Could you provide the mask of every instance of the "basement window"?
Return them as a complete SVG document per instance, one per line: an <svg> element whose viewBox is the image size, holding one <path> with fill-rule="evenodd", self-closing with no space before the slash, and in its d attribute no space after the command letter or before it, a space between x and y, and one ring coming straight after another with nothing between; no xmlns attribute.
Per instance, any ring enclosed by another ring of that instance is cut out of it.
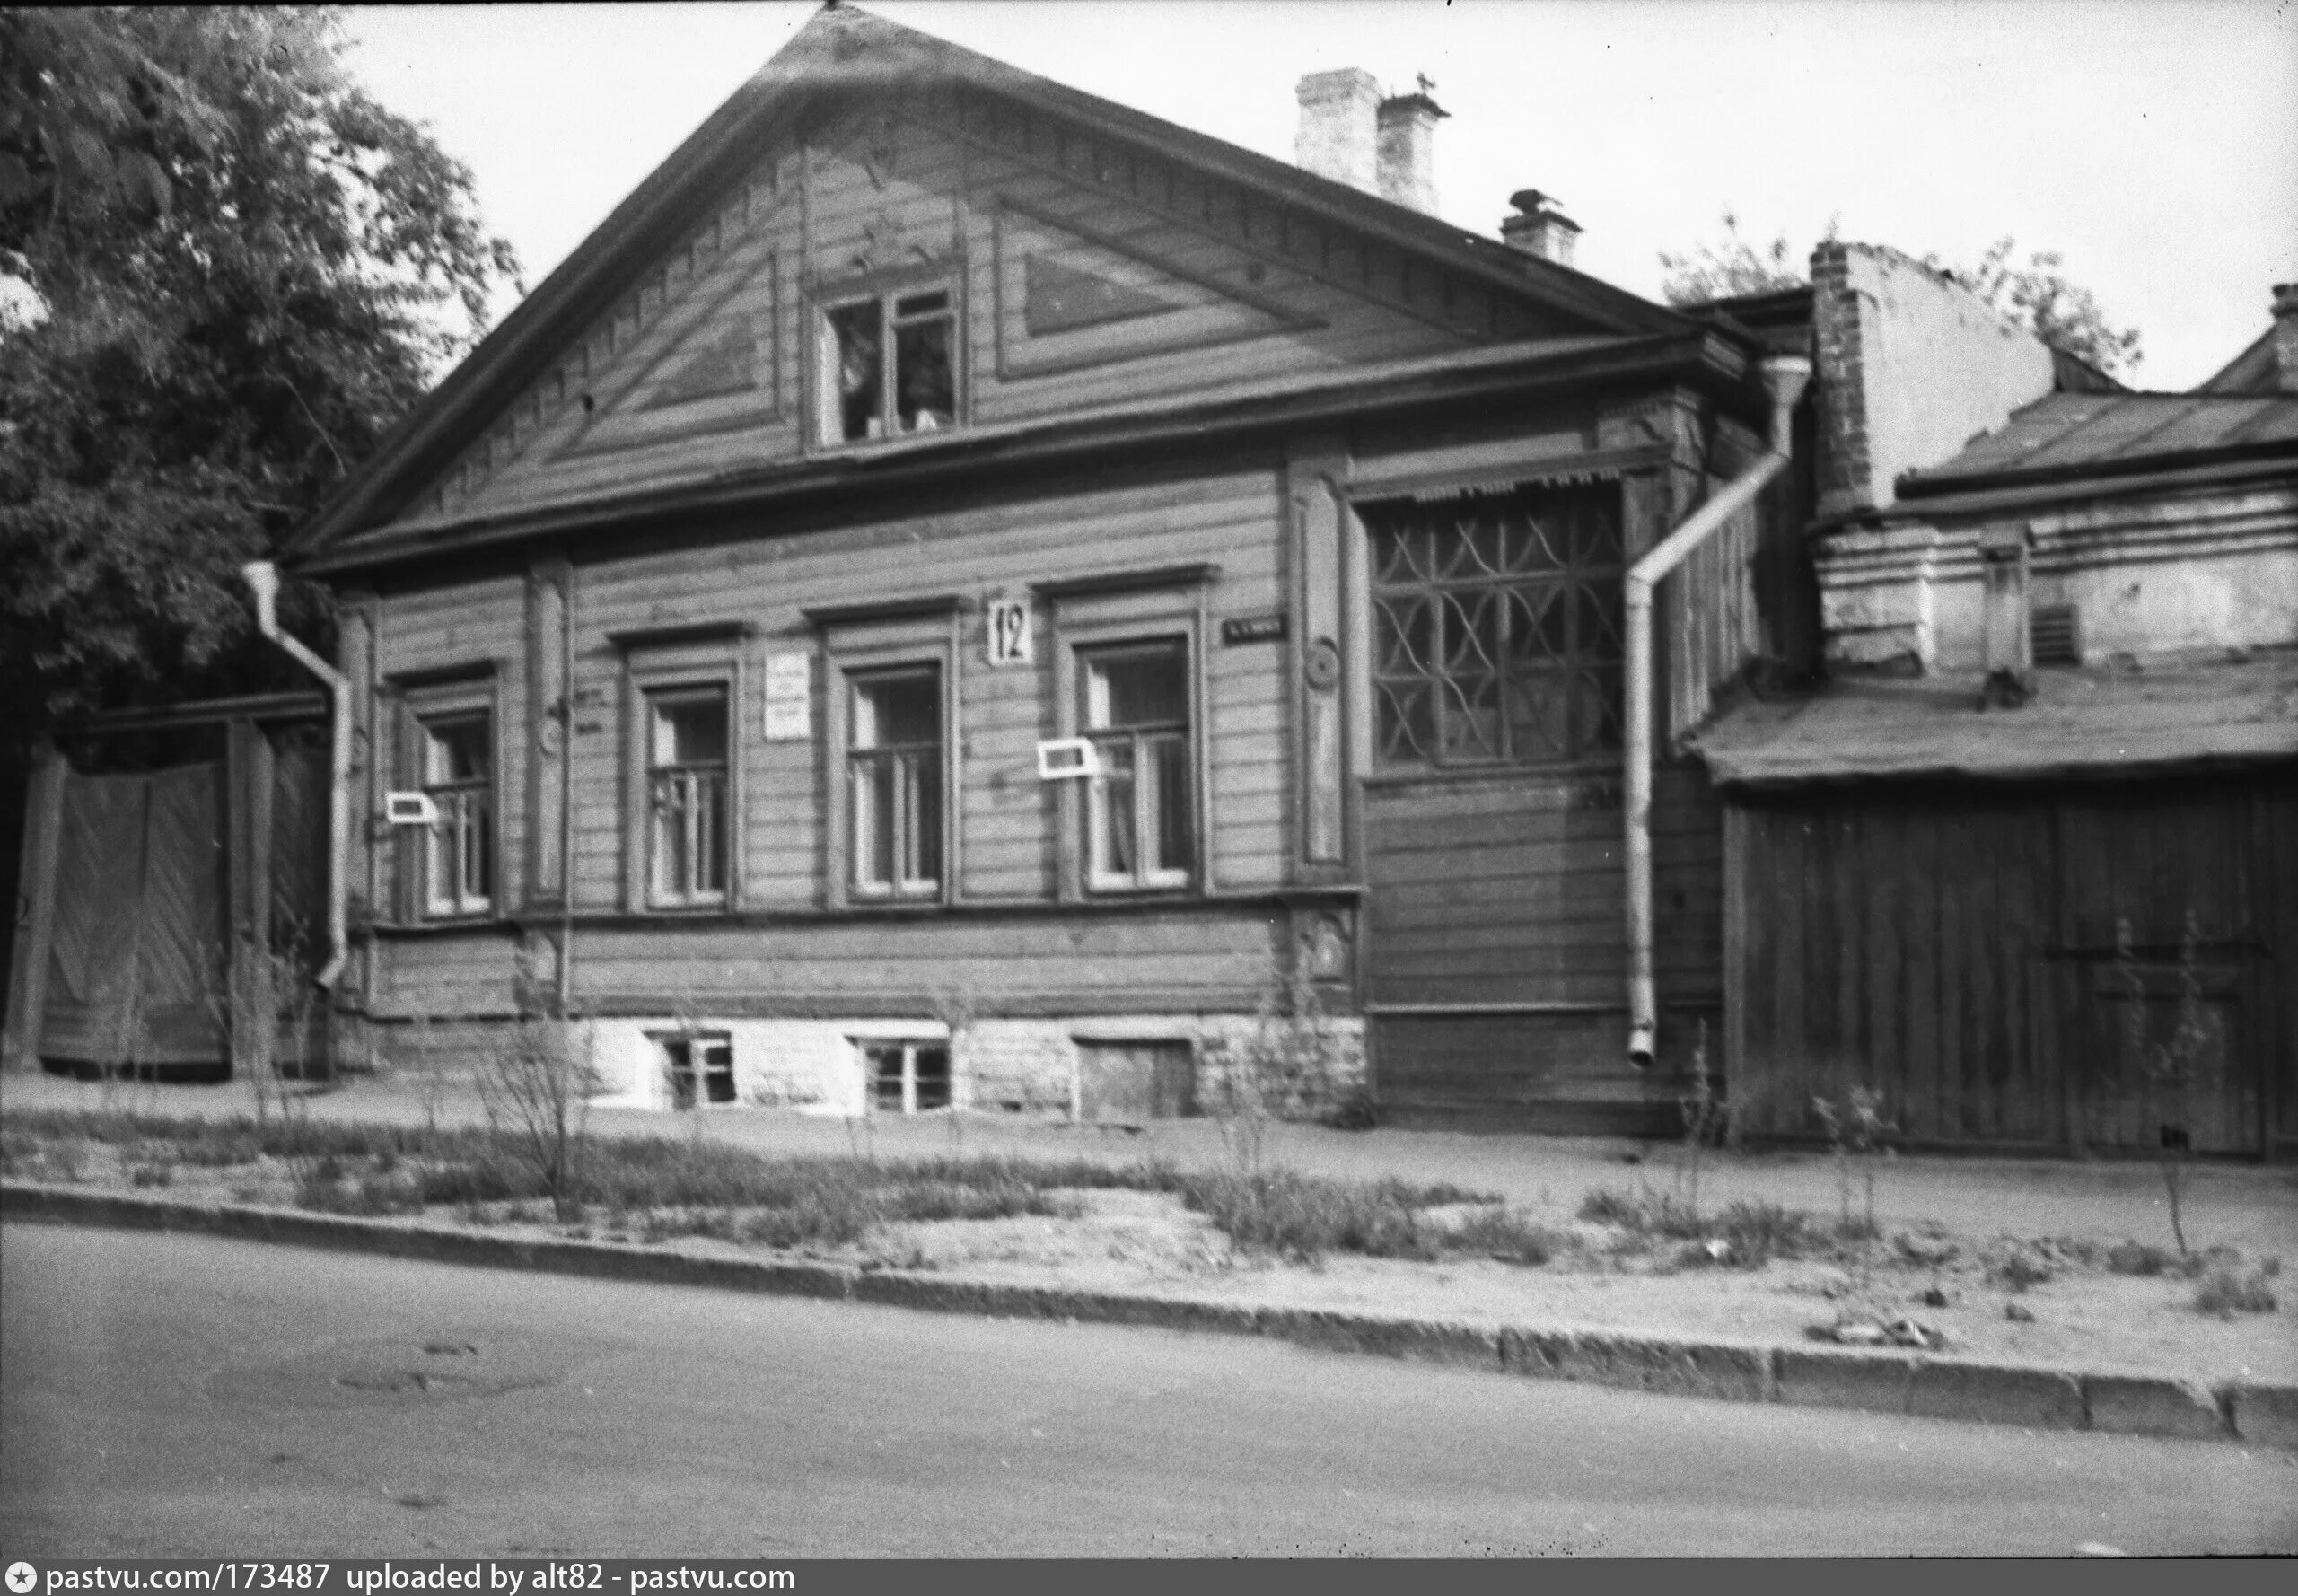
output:
<svg viewBox="0 0 2298 1596"><path fill-rule="evenodd" d="M672 1109L684 1110L710 1106L729 1105L737 1102L731 1039L724 1035L697 1034L657 1038Z"/></svg>
<svg viewBox="0 0 2298 1596"><path fill-rule="evenodd" d="M874 1112L909 1114L950 1107L952 1100L950 1058L946 1043L908 1041L873 1041L863 1044L871 1109Z"/></svg>
<svg viewBox="0 0 2298 1596"><path fill-rule="evenodd" d="M2074 604L2038 605L2032 611L2030 621L2031 659L2036 666L2078 666L2082 663L2079 611Z"/></svg>

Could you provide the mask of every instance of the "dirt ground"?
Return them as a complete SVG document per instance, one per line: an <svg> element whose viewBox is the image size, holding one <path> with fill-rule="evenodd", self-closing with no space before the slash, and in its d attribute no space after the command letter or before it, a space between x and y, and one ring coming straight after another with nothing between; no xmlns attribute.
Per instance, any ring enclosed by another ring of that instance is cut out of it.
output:
<svg viewBox="0 0 2298 1596"><path fill-rule="evenodd" d="M1538 1267L1464 1257L1430 1264L1334 1255L1307 1264L1243 1253L1177 1197L1121 1189L1060 1193L1061 1216L885 1224L855 1247L811 1250L803 1256L1023 1285L1157 1294L1198 1301L1433 1318L1475 1325L1593 1329L1789 1343L1844 1320L1887 1323L1905 1318L1945 1335L1945 1355L2096 1371L2167 1372L2212 1381L2241 1376L2298 1380L2298 1333L2290 1275L2267 1277L2280 1309L2219 1317L2195 1310L2196 1282L2175 1271L2148 1276L2113 1272L2105 1245L2119 1234L2018 1235L1926 1223L1820 1257L1746 1268L1715 1266L1692 1243L1627 1237L1617 1227L1578 1221L1579 1189L1550 1190L1513 1206L1557 1231L1566 1245ZM183 1199L287 1204L293 1183L285 1166L267 1158L256 1165L212 1170L175 1164L159 1194ZM767 1250L695 1237L647 1242L640 1230L554 1224L541 1206L496 1206L484 1215L490 1228L724 1255ZM115 1149L83 1144L69 1176L76 1184L132 1189L135 1179ZM1665 1171L1620 1167L1614 1188L1667 1189ZM2238 1273L2280 1267L2254 1251L2239 1258ZM466 1210L439 1208L433 1222L473 1223Z"/></svg>

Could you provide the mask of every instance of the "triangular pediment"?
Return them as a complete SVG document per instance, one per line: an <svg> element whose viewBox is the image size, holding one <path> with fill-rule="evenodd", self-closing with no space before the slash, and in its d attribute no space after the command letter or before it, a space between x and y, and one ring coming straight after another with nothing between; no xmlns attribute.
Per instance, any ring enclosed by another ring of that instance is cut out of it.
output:
<svg viewBox="0 0 2298 1596"><path fill-rule="evenodd" d="M1671 313L1385 204L853 11L824 11L646 182L437 391L309 531L307 547L383 521L447 522L769 466L847 446L823 420L825 309L898 278L950 293L961 427L1071 419L1097 407L1181 401L1207 386L1424 357L1488 344L1648 331Z"/></svg>
<svg viewBox="0 0 2298 1596"><path fill-rule="evenodd" d="M1108 230L1000 195L992 232L996 376L1009 382L1317 329L1327 320L1307 307L1256 289L1246 278L1269 275L1245 250L1234 248L1193 264L1181 259L1178 245L1193 242L1143 214L1126 218L1129 232Z"/></svg>

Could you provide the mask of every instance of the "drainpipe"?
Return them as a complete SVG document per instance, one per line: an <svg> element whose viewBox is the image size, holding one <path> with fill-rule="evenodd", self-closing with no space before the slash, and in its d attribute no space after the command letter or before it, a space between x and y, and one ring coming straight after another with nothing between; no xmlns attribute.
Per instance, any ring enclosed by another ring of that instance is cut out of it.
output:
<svg viewBox="0 0 2298 1596"><path fill-rule="evenodd" d="M1653 961L1654 924L1650 821L1653 755L1653 600L1657 584L1714 532L1746 506L1791 461L1792 413L1811 374L1811 362L1801 356L1773 356L1764 361L1763 374L1774 404L1769 449L1763 456L1698 507L1681 525L1634 565L1625 577L1626 623L1626 837L1630 1025L1627 1051L1632 1065L1647 1068L1655 1056L1657 1016Z"/></svg>
<svg viewBox="0 0 2298 1596"><path fill-rule="evenodd" d="M345 868L348 840L352 709L349 680L298 639L280 629L276 610L279 578L272 562L257 560L242 566L242 574L254 595L259 629L326 684L332 697L329 888L329 929L330 957L314 978L319 986L331 990L347 960L347 949Z"/></svg>

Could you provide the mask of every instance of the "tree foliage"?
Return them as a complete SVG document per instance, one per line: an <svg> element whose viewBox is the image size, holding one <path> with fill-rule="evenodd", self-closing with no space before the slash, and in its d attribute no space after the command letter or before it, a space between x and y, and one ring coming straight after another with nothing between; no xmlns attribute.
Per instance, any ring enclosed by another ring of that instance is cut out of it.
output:
<svg viewBox="0 0 2298 1596"><path fill-rule="evenodd" d="M2035 251L2020 266L2015 238L2006 235L1992 244L1975 267L1951 267L1934 253L1924 257L1922 264L1952 277L1982 300L2049 345L2087 362L2109 375L2124 375L2143 360L2139 331L2113 325L2091 292L2066 276L2060 253ZM1784 231L1766 243L1756 243L1741 232L1738 216L1728 207L1721 214L1721 236L1697 243L1680 255L1662 250L1662 295L1670 304L1684 305L1802 286L1807 282L1803 254L1794 250ZM1831 219L1821 242L1836 238L1837 224Z"/></svg>
<svg viewBox="0 0 2298 1596"><path fill-rule="evenodd" d="M485 232L467 171L419 127L377 104L343 69L343 22L333 10L237 9L0 11L0 279L15 279L0 331L0 705L33 718L292 680L256 640L237 566L265 555L312 511L480 329L491 285L517 270L508 245ZM290 587L290 624L324 629L323 599Z"/></svg>
<svg viewBox="0 0 2298 1596"><path fill-rule="evenodd" d="M1784 231L1766 244L1758 245L1741 232L1736 211L1727 206L1721 214L1721 236L1697 243L1680 255L1661 250L1658 257L1664 274L1662 294L1669 304L1679 306L1804 286L1808 279L1802 268L1805 254L1795 252ZM1826 238L1835 237L1835 224L1831 220Z"/></svg>

